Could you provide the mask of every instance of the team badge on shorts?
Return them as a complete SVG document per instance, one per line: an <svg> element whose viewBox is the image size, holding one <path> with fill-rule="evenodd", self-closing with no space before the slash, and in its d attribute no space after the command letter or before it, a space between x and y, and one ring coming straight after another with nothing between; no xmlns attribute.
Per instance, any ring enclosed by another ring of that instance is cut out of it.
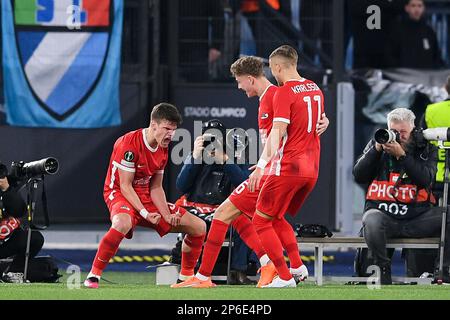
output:
<svg viewBox="0 0 450 320"><path fill-rule="evenodd" d="M134 158L134 153L131 151L127 151L124 155L124 159L127 161L131 162Z"/></svg>

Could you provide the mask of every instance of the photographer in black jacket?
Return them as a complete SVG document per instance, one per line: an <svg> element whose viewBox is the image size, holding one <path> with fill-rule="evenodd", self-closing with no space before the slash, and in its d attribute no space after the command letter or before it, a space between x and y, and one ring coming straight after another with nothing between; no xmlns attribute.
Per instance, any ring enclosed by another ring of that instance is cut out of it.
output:
<svg viewBox="0 0 450 320"><path fill-rule="evenodd" d="M12 257L13 259L12 263L7 267L2 276L2 280L6 282L22 282L23 278L23 273L25 262L25 254L27 242L27 231L21 228L21 223L19 219L26 215L26 204L14 186L16 181L6 176L7 172L6 167L0 163L0 259ZM37 231L32 231L31 235L30 250L30 258L35 257L41 249L44 243L43 235Z"/></svg>
<svg viewBox="0 0 450 320"><path fill-rule="evenodd" d="M398 108L388 114L387 119L388 128L397 132L394 141L382 144L372 140L368 144L356 163L353 170L355 182L368 185L365 206L365 211L362 222L362 232L369 249L369 256L380 269L381 284L391 284L391 262L386 249L386 240L392 238L406 238L439 237L442 221L442 210L435 207L435 199L430 190L436 173L437 151L436 147L424 140L420 130L414 128L415 114L406 108ZM449 282L450 239L449 232L450 228L447 228L444 262L444 281Z"/></svg>

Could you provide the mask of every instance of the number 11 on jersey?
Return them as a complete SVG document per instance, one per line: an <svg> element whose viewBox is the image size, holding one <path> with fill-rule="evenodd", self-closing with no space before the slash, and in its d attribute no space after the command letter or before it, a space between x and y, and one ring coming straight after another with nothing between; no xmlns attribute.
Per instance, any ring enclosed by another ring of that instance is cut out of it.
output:
<svg viewBox="0 0 450 320"><path fill-rule="evenodd" d="M311 133L312 129L312 103L311 96L306 96L302 99L307 103L308 117L308 123L307 132L310 133ZM320 120L321 116L321 97L320 95L316 95L312 97L314 101L317 102L318 114L317 122Z"/></svg>

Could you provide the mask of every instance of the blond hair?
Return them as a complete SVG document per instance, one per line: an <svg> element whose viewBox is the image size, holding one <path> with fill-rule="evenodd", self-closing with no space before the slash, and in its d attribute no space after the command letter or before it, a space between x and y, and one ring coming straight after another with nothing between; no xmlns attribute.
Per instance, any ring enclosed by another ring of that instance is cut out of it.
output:
<svg viewBox="0 0 450 320"><path fill-rule="evenodd" d="M230 69L231 74L235 77L237 76L248 75L252 76L256 78L262 77L264 75L263 66L264 66L263 62L260 58L252 56L244 56L235 61L231 66Z"/></svg>

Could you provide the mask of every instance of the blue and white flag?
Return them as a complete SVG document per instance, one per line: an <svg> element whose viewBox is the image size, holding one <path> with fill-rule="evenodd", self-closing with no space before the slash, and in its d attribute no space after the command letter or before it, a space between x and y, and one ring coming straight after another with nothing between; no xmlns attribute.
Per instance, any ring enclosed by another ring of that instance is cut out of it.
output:
<svg viewBox="0 0 450 320"><path fill-rule="evenodd" d="M120 57L123 11L123 0L2 0L3 67L5 104L8 124L16 126L74 128L95 128L121 124L119 100Z"/></svg>

